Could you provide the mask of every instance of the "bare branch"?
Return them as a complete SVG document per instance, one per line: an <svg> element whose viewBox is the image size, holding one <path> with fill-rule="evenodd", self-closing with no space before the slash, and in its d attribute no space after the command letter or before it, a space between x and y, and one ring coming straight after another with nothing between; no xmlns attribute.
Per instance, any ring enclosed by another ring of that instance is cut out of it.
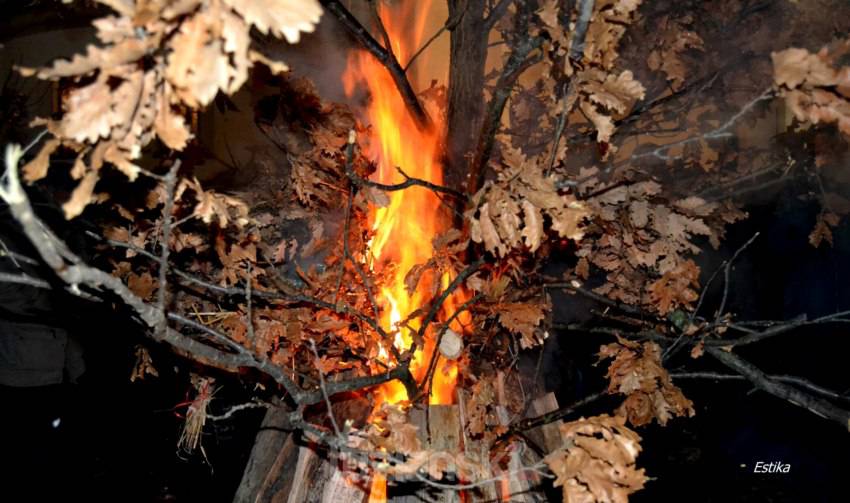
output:
<svg viewBox="0 0 850 503"><path fill-rule="evenodd" d="M315 359L314 361L314 365L319 375L320 387L327 410L327 415L334 430L336 436L342 438L342 435L333 412L332 404L326 388L324 373L320 365L320 358L314 340L310 338L309 342L311 350Z"/></svg>
<svg viewBox="0 0 850 503"><path fill-rule="evenodd" d="M569 56L570 60L577 62L581 60L584 54L585 42L587 31L589 27L595 4L595 0L579 0L578 9L579 13L572 39Z"/></svg>
<svg viewBox="0 0 850 503"><path fill-rule="evenodd" d="M716 313L714 321L715 325L719 324L727 303L729 287L731 283L731 266L741 253L753 243L760 233L756 232L750 239L737 249L731 258L723 263L722 267L724 271L724 289L721 303ZM675 355L682 346L680 344L685 336L684 330L677 338L672 345L667 348L662 355L662 361L665 361ZM697 311L701 305L708 287L716 276L717 272L716 270L701 293L696 309L691 314L689 318L689 323L692 323Z"/></svg>
<svg viewBox="0 0 850 503"><path fill-rule="evenodd" d="M156 340L168 343L181 353L202 363L225 369L236 370L242 367L254 368L270 376L283 387L298 405L318 403L323 399L323 390L306 391L297 386L281 368L264 358L260 358L225 335L199 323L174 313L165 313L163 309L147 303L135 294L118 278L98 269L83 264L67 248L36 216L20 183L17 167L20 159L21 149L16 145L8 145L6 152L6 169L5 180L0 186L0 197L9 205L10 211L42 258L60 279L71 286L72 293L81 295L77 285L84 285L97 290L104 289L116 295L141 318L143 322L153 329L151 336ZM330 395L357 390L397 379L416 392L415 383L406 365L401 365L385 373L354 378L329 384L326 391ZM171 319L201 331L235 352L229 353L183 335L167 326L166 319ZM306 296L285 296L289 300L305 302L336 311L359 316L365 319L369 318L346 306L338 306ZM242 289L213 288L230 293L246 294ZM210 285L202 281L192 278L195 284ZM162 259L146 253L158 261ZM372 320L379 331L377 321Z"/></svg>
<svg viewBox="0 0 850 503"><path fill-rule="evenodd" d="M841 394L837 392L816 384L804 378L796 376L775 374L767 376L769 379L790 384L794 384L826 397L839 400L850 401L850 396ZM729 380L746 381L747 377L737 374L724 374L712 372L676 372L669 375L674 379L697 379L720 380Z"/></svg>
<svg viewBox="0 0 850 503"><path fill-rule="evenodd" d="M405 74L418 57L437 39L446 31L452 31L460 22L468 8L468 2L464 7L464 9L460 11L453 17L449 17L443 25L418 49L410 58L403 68Z"/></svg>
<svg viewBox="0 0 850 503"><path fill-rule="evenodd" d="M560 420L575 413L579 409L599 400L607 395L607 391L603 390L590 395L578 401L548 413L532 418L525 419L510 426L508 433L519 433L533 428Z"/></svg>
<svg viewBox="0 0 850 503"><path fill-rule="evenodd" d="M167 282L168 262L170 251L169 241L170 241L173 207L175 191L177 180L177 173L182 162L178 159L173 164L164 178L165 200L162 215L162 219L161 250L159 260L159 281L158 298L157 302L159 310L165 314L167 311ZM163 316L162 325L156 330L165 330L165 319Z"/></svg>
<svg viewBox="0 0 850 503"><path fill-rule="evenodd" d="M544 40L541 35L524 37L514 45L498 79L491 99L484 117L470 169L467 187L468 194L474 194L484 184L485 166L491 155L495 140L495 136L501 123L502 115L514 85L521 74L529 67L541 59L542 55L535 57L529 57L536 49L540 48ZM516 15L516 33L528 33L530 13L528 5L523 4Z"/></svg>
<svg viewBox="0 0 850 503"><path fill-rule="evenodd" d="M828 402L805 393L793 387L773 379L755 366L731 352L715 347L706 347L706 352L726 366L742 375L758 388L777 397L784 399L795 405L802 407L821 417L834 421L840 424L846 429L850 430L850 411L839 408Z"/></svg>
<svg viewBox="0 0 850 503"><path fill-rule="evenodd" d="M35 287L45 289L50 289L51 285L46 281L30 276L25 273L13 274L12 273L0 272L0 282L17 284Z"/></svg>
<svg viewBox="0 0 850 503"><path fill-rule="evenodd" d="M264 402L255 401L253 402L247 402L230 407L227 411L219 415L212 415L208 414L206 418L215 421L220 421L227 420L238 412L255 408L267 408L274 407L276 405Z"/></svg>
<svg viewBox="0 0 850 503"><path fill-rule="evenodd" d="M636 307L615 301L589 290L580 287L568 282L556 282L552 283L545 283L543 286L544 289L564 289L572 291L595 301L616 309L625 313L633 315L641 315L645 314L642 310Z"/></svg>
<svg viewBox="0 0 850 503"><path fill-rule="evenodd" d="M828 323L845 322L850 322L850 310L847 310L820 317L813 320L807 320L805 316L785 322L781 322L762 331L754 331L743 325L734 323L729 324L729 327L741 331L747 332L747 335L734 339L709 339L705 341L707 345L718 346L741 346L758 342L790 331L803 326Z"/></svg>
<svg viewBox="0 0 850 503"><path fill-rule="evenodd" d="M402 98L418 125L425 130L433 126L431 120L417 98L416 94L406 76L405 71L401 66L392 51L391 47L384 48L353 15L337 0L320 0L322 5L335 16L351 35L387 69L396 85Z"/></svg>

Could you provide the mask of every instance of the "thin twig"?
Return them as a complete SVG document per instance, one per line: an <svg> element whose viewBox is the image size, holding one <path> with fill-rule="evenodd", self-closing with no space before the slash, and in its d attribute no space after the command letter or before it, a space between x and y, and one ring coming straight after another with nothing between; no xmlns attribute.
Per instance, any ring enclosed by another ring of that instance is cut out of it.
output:
<svg viewBox="0 0 850 503"><path fill-rule="evenodd" d="M446 31L451 31L459 24L468 8L468 2L466 2L464 8L456 14L454 18L448 18L444 24L413 54L403 68L405 74L418 57L441 35Z"/></svg>
<svg viewBox="0 0 850 503"><path fill-rule="evenodd" d="M625 313L633 315L642 315L646 313L636 307L617 302L594 292L580 287L568 282L555 282L553 283L547 283L543 285L543 289L564 289L572 291L595 301L616 309Z"/></svg>
<svg viewBox="0 0 850 503"><path fill-rule="evenodd" d="M463 312L467 310L474 304L480 300L483 296L482 294L477 294L459 306L445 322L435 338L434 349L431 355L423 383L427 383L428 395L430 396L433 390L432 381L439 355L439 349L443 336L450 327L450 324Z"/></svg>
<svg viewBox="0 0 850 503"><path fill-rule="evenodd" d="M664 153L673 148L683 146L704 140L730 137L733 134L727 131L742 117L752 109L760 102L772 98L774 94L773 88L768 88L755 98L746 104L736 113L720 126L710 131L703 134L691 137L672 143L659 146L649 151L633 155L629 159L629 161L652 156L665 161L675 159Z"/></svg>
<svg viewBox="0 0 850 503"><path fill-rule="evenodd" d="M731 258L723 263L721 266L724 272L724 290L720 306L716 312L713 325L718 326L724 312L728 297L728 293L731 282L731 268L734 262L743 251L751 245L760 234L760 232L756 232L750 239L737 249ZM662 361L666 361L673 357L682 347L681 343L684 339L686 332L687 331L683 330L672 344L666 348L662 355ZM689 317L689 324L691 324L709 286L717 274L716 270L703 290L696 308Z"/></svg>
<svg viewBox="0 0 850 503"><path fill-rule="evenodd" d="M51 286L47 281L33 277L25 273L13 274L12 273L0 272L0 283L10 283L23 285L50 290Z"/></svg>
<svg viewBox="0 0 850 503"><path fill-rule="evenodd" d="M751 245L760 234L760 232L756 232L751 238L740 247L736 251L724 267L724 290L721 302L715 317L715 323L718 321L725 311L728 295L729 288L731 281L731 269L732 265L737 258L745 249Z"/></svg>
<svg viewBox="0 0 850 503"><path fill-rule="evenodd" d="M595 4L595 0L579 0L578 11L579 12L571 43L569 57L571 61L579 62L583 58L587 31L589 27Z"/></svg>
<svg viewBox="0 0 850 503"><path fill-rule="evenodd" d="M332 404L326 387L324 373L319 362L321 361L315 343L314 339L309 339L309 344L314 357L315 358L314 363L319 375L320 386L327 410L327 415L331 423L336 436L341 438L342 435L333 412Z"/></svg>
<svg viewBox="0 0 850 503"><path fill-rule="evenodd" d="M181 160L179 159L174 162L164 179L165 191L165 200L162 214L163 224L162 222L161 248L159 260L159 279L157 305L162 314L167 312L167 284L168 262L170 251L170 247L169 243L171 232L172 216L175 191L177 180L177 173L181 164ZM158 330L165 330L165 324L156 328ZM166 318L162 317L162 322L165 323Z"/></svg>
<svg viewBox="0 0 850 503"><path fill-rule="evenodd" d="M252 305L252 277L251 262L247 261L247 266L246 301L247 327L248 344L252 346L254 345L255 338Z"/></svg>
<svg viewBox="0 0 850 503"><path fill-rule="evenodd" d="M268 408L275 407L275 405L270 403L264 402L255 401L251 402L248 402L236 405L228 409L227 411L220 415L207 415L206 418L215 421L221 421L226 420L233 416L237 412L238 412L255 408Z"/></svg>
<svg viewBox="0 0 850 503"><path fill-rule="evenodd" d="M463 199L467 198L465 194L452 188L432 183L426 180L408 176L400 167L396 167L397 172L402 175L405 181L395 184L386 184L362 178L353 171L353 150L356 143L356 135L353 129L349 133L349 138L346 150L347 161L346 162L346 174L353 184L359 187L367 186L390 192L402 190L415 186L420 186L439 194L442 193L451 195Z"/></svg>
<svg viewBox="0 0 850 503"><path fill-rule="evenodd" d="M526 69L542 59L542 55L538 53L536 57L528 57L542 45L545 39L541 36L529 37L523 39L514 46L507 60L497 81L482 124L474 154L468 179L467 193L471 195L477 192L484 182L485 166L491 156L496 134L500 126L502 114L510 96L511 92L519 77ZM517 15L517 33L526 33L529 25L527 7L523 7Z"/></svg>
<svg viewBox="0 0 850 503"><path fill-rule="evenodd" d="M607 391L603 390L589 395L584 398L569 405L560 408L556 410L533 418L529 418L518 422L511 425L508 431L510 433L515 433L525 431L539 426L557 421L575 413L579 409L584 407L599 400L607 395Z"/></svg>

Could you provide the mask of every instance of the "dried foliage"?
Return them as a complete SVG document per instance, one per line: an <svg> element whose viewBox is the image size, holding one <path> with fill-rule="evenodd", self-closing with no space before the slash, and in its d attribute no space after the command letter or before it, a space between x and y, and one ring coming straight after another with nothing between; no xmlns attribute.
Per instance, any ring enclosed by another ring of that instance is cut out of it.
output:
<svg viewBox="0 0 850 503"><path fill-rule="evenodd" d="M493 23L506 47L504 65L488 90L495 127L481 132L481 180L467 193L404 175L400 187L373 182L377 161L367 156L370 132L347 106L324 101L310 82L287 74L278 78L280 108L272 119L257 119L258 128L286 155L285 178L250 188L248 199L209 190L190 174L142 169L143 150L156 139L171 151L182 151L194 140L186 115L240 89L256 62L280 74L287 66L251 44L251 29L293 42L314 29L322 11L316 0L168 0L141 2L100 0L115 12L94 22L100 44L68 60L22 73L71 83L60 119L37 121L52 134L22 170L27 183L44 179L57 152L72 153L69 173L77 185L63 206L67 219L77 217L94 202L102 203L100 256L111 272L87 283L121 296L161 339L204 364L234 370L251 366L279 384L272 391L300 407L293 428L346 453L366 453L367 462L351 457L357 468L407 480L489 483L497 476L491 464L528 410L525 390L508 385L520 350L540 346L549 335L554 310L549 286L564 285L634 317L616 321L640 328L651 342L633 342L623 330L601 331L618 339L600 348L600 360L609 360L607 393L626 397L613 418L605 415L559 424L564 443L531 470L547 465L568 502L624 502L647 481L635 464L641 437L628 428L694 414L694 408L664 368L666 351L689 345L692 357L716 354L720 336L734 323L722 305L713 323L693 312L703 287L696 259L705 241L719 247L726 226L746 216L723 191L776 161L775 156L749 148L722 149L740 120L772 94L768 92L729 104L692 102L717 77L694 79L693 52L709 51L711 39L697 14L676 8L646 19L639 0L597 0L588 19L579 12L582 2L543 1L534 13L528 3L511 2ZM380 403L365 423L333 420L338 396L353 391L363 400L381 396L378 386L390 381L404 387L411 402L428 399L438 361L422 365L446 332L458 344L451 354L464 412L464 438L482 449L461 452L431 448L406 401ZM815 53L796 48L773 52L773 83L800 124L831 125L850 137L850 67L842 63L850 46L846 42ZM400 190L433 191L458 224L415 244L431 251L413 265L376 264L374 214L391 206ZM196 376L180 445L187 450L198 448L213 390L212 379ZM813 247L828 242L850 203L821 188L822 210L808 239ZM118 191L97 192L108 163L140 187L135 201L118 199ZM416 304L402 320L382 293L397 277ZM818 178L840 161L842 152L829 150L819 128L813 138ZM139 346L131 381L157 374L146 349ZM638 23L647 32L641 52L621 42ZM563 253L575 262L552 279L545 265ZM431 113L445 105L445 88L431 85ZM333 431L306 408L325 401ZM80 265L65 256L51 266L60 276ZM4 183L2 196L13 205L23 200ZM744 11L737 1L725 0L731 17ZM649 131L655 126L674 135L655 139ZM176 336L169 320L187 331ZM536 78L517 78L532 67ZM695 190L694 178L709 188ZM730 72L733 84L744 77Z"/></svg>
<svg viewBox="0 0 850 503"><path fill-rule="evenodd" d="M562 424L560 429L566 444L564 448L554 451L546 456L545 460L556 477L553 485L562 487L564 503L581 502L626 503L629 495L643 488L647 479L643 469L636 468L636 459L641 449L639 436L624 425L625 418L602 415Z"/></svg>
<svg viewBox="0 0 850 503"><path fill-rule="evenodd" d="M487 251L499 256L505 256L515 250L527 249L531 253L536 252L547 235L544 226L544 218L548 217L546 227L559 237L576 240L581 239L582 235L579 225L587 214L583 205L570 195L560 193L556 185L556 177L543 175L546 159L542 156L536 156L529 159L518 149L504 145L502 160L505 167L499 171L497 181L489 181L473 198L473 209L466 214L471 226L470 236L474 242L483 243Z"/></svg>
<svg viewBox="0 0 850 503"><path fill-rule="evenodd" d="M673 384L671 379L661 362L661 349L657 344L650 342L641 344L618 338L618 342L602 346L599 353L600 359L613 359L608 368L607 376L609 380L608 392L626 395L626 399L617 411L618 415L627 418L630 423L636 426L642 426L656 419L663 427L673 416L693 416L695 413L692 402L686 398L678 387Z"/></svg>
<svg viewBox="0 0 850 503"><path fill-rule="evenodd" d="M801 48L790 48L772 54L774 83L785 100L785 104L798 122L804 125L834 125L845 138L850 137L850 65L842 63L850 52L850 40L822 48L815 54ZM832 230L850 210L841 195L824 193L822 181L820 181L824 209L818 216L814 227L809 236L809 241L816 249L825 241L832 245ZM824 174L817 174L819 178L828 173L824 168L829 166L829 159L838 153L834 147L816 157L816 168ZM822 143L822 137L816 137L818 144Z"/></svg>
<svg viewBox="0 0 850 503"><path fill-rule="evenodd" d="M850 136L850 66L836 67L836 62L850 50L850 43L846 42L830 50L825 47L815 55L801 48L791 48L772 54L774 69L774 80L786 99L786 103L797 119L802 122L816 124L820 123L835 124L843 134Z"/></svg>
<svg viewBox="0 0 850 503"><path fill-rule="evenodd" d="M93 21L101 46L90 45L85 55L77 54L70 60L61 60L46 68L20 70L25 75L35 75L43 79L73 79L77 86L66 95L62 120L40 120L38 124L45 125L55 138L45 144L38 156L24 168L24 179L31 182L46 176L50 155L60 144L76 152L77 160L71 172L72 177L81 181L64 207L67 218L77 217L95 196L94 191L104 163L110 163L134 182L141 170L137 163L143 149L156 137L171 150L183 150L192 136L185 119L186 109L208 105L220 90L230 95L244 85L255 59L249 33L252 26L262 32L284 37L291 43L297 42L302 31L312 31L321 14L321 8L315 0L271 2L209 0L136 2L100 1L117 13Z"/></svg>

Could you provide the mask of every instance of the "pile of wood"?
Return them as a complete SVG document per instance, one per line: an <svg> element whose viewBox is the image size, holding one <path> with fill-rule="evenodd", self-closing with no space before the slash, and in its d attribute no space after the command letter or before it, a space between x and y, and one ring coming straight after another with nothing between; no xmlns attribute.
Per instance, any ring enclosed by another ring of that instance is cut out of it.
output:
<svg viewBox="0 0 850 503"><path fill-rule="evenodd" d="M371 480L355 473L320 446L303 444L300 436L283 431L286 424L286 410L274 409L268 412L259 432L234 503L363 503L376 501L375 495L369 496ZM562 445L559 421L528 431L524 439L515 439L499 451L503 453L499 460L491 460L494 477L463 491L463 502L505 501L531 503L548 501L542 491L542 480L535 472L523 469L540 461L538 451L549 452ZM466 454L479 459L490 455L480 444L464 435L464 405L430 405L411 409L410 420L419 427L418 435L423 447L435 451ZM444 490L412 478L408 480L390 480L386 500L391 503L415 503L433 501L447 503L462 500L457 490ZM527 412L527 417L538 416L557 409L557 400L550 392L532 401ZM510 419L506 408L498 406L499 419L506 427ZM500 403L504 403L504 396L498 396Z"/></svg>

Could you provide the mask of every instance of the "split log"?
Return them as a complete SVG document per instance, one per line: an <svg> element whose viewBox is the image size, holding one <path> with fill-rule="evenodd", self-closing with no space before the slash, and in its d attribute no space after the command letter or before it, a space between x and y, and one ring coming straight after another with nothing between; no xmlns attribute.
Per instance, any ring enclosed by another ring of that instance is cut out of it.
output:
<svg viewBox="0 0 850 503"><path fill-rule="evenodd" d="M540 491L542 480L538 475L524 468L536 464L541 458L523 442L517 441L511 443L505 452L508 457L506 477L499 484L500 500L505 501L528 503L546 502L546 496ZM560 421L533 429L527 433L528 439L543 450L549 452L561 446L562 442L559 426ZM553 393L549 393L534 400L530 405L528 413L533 417L550 412L558 408L557 401ZM507 421L508 417L507 410L502 404L506 404L506 396L504 386L504 374L500 373L497 377L496 384L497 398L499 402L497 411L504 426L508 426Z"/></svg>
<svg viewBox="0 0 850 503"><path fill-rule="evenodd" d="M564 440L561 433L560 426L563 422L559 420L529 430L525 435L548 453L561 447ZM557 400L554 394L550 392L539 397L532 401L525 417L538 417L559 409Z"/></svg>
<svg viewBox="0 0 850 503"><path fill-rule="evenodd" d="M457 406L451 405L429 405L427 411L423 408L414 408L409 412L410 422L418 427L418 437L423 448L435 451L440 451L453 454L461 452L462 426ZM425 486L415 478L398 481L389 488L389 495L388 502L393 503L421 503L425 501L434 501L442 503L458 502L459 498L456 491L441 491L435 488ZM447 471L454 471L453 461L446 466ZM435 459L431 461L438 463L448 461L445 459Z"/></svg>
<svg viewBox="0 0 850 503"><path fill-rule="evenodd" d="M267 410L255 439L249 459L233 501L235 503L269 503L273 501L282 501L277 494L288 494L290 486L286 479L277 476L281 473L292 472L298 449L293 440L291 432L287 432L289 413L284 407L276 407Z"/></svg>

